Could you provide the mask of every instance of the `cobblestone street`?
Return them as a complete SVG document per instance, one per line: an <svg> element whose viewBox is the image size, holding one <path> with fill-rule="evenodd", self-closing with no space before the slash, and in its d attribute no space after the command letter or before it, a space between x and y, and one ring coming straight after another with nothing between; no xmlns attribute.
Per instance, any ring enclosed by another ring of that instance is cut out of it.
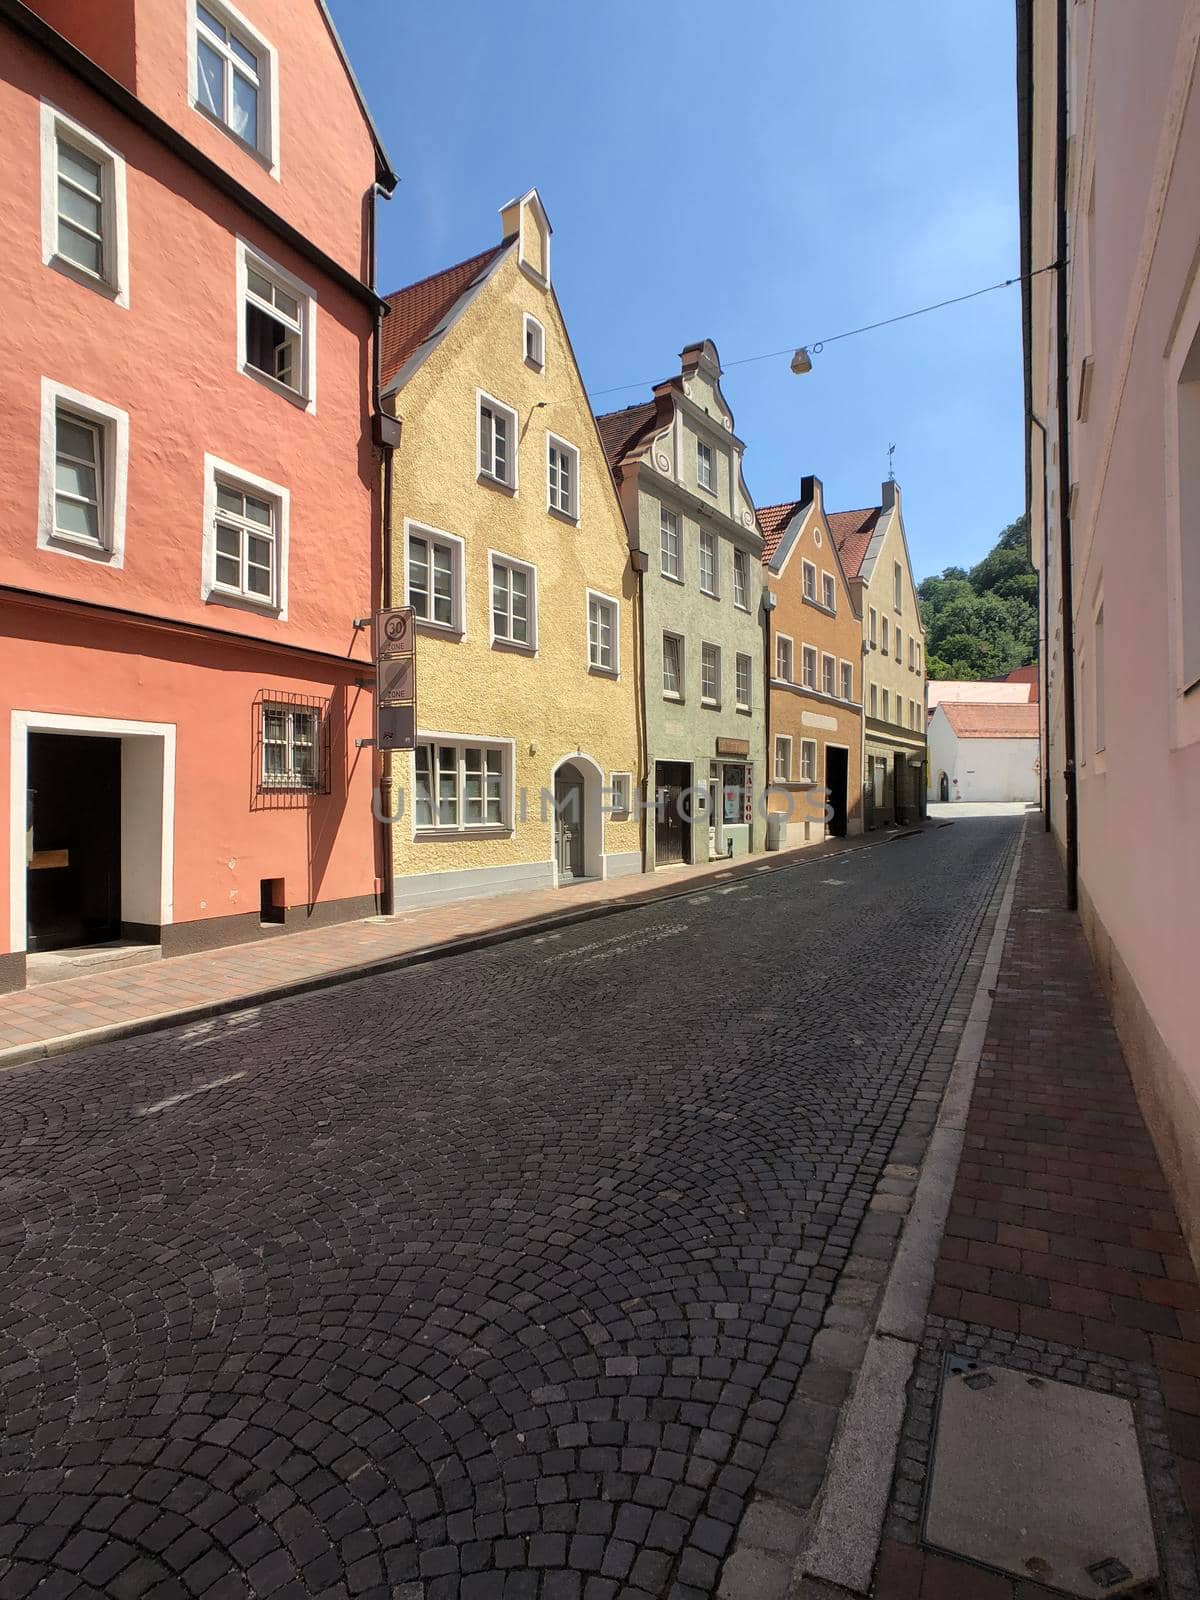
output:
<svg viewBox="0 0 1200 1600"><path fill-rule="evenodd" d="M0 1597L369 1596L385 1600L699 1600L716 1594L733 1538L1021 824L1007 817L967 819L892 843L211 1022L10 1071L0 1079L0 1378L7 1417L0 1447Z"/></svg>

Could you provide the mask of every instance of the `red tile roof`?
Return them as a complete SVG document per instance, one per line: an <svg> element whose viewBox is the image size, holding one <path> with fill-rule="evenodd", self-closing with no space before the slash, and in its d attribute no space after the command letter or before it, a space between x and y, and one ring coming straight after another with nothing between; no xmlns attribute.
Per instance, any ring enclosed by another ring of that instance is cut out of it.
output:
<svg viewBox="0 0 1200 1600"><path fill-rule="evenodd" d="M946 718L950 726L960 738L1036 738L1038 734L1038 706L1034 703L990 703L942 701L938 708Z"/></svg>
<svg viewBox="0 0 1200 1600"><path fill-rule="evenodd" d="M764 545L762 559L765 564L771 560L778 548L781 541L784 529L801 502L794 501L776 505L757 508L756 513L759 529L763 537Z"/></svg>
<svg viewBox="0 0 1200 1600"><path fill-rule="evenodd" d="M612 412L596 416L596 422L610 465L616 463L656 414L657 408L654 401L640 403Z"/></svg>
<svg viewBox="0 0 1200 1600"><path fill-rule="evenodd" d="M881 507L871 507L859 510L827 513L827 521L847 578L858 577L881 513Z"/></svg>
<svg viewBox="0 0 1200 1600"><path fill-rule="evenodd" d="M490 249L384 297L391 309L383 321L382 344L382 376L385 383L390 380L413 352L427 339L458 300L512 241L508 238Z"/></svg>

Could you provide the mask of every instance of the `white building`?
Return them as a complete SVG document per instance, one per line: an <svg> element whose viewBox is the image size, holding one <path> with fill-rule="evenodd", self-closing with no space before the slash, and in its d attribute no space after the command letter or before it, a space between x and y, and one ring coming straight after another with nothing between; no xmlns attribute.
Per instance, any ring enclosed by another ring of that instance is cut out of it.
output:
<svg viewBox="0 0 1200 1600"><path fill-rule="evenodd" d="M1038 706L1034 703L985 703L944 700L933 712L927 728L930 801L956 800L982 802L1037 801L1039 793Z"/></svg>

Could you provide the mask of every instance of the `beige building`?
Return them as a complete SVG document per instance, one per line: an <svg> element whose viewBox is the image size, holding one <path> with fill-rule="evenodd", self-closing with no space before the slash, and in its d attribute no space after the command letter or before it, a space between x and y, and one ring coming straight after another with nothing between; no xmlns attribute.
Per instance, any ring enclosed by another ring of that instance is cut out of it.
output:
<svg viewBox="0 0 1200 1600"><path fill-rule="evenodd" d="M864 714L863 815L866 828L916 821L924 813L926 785L925 692L925 637L905 533L899 484L889 480L882 485L881 505L860 510L829 513L828 523L862 620L862 689Z"/></svg>

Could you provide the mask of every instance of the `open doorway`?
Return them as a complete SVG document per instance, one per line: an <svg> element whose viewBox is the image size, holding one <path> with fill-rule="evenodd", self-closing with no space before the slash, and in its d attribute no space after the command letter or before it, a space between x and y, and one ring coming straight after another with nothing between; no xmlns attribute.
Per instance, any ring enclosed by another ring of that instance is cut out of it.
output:
<svg viewBox="0 0 1200 1600"><path fill-rule="evenodd" d="M830 813L826 829L831 837L845 837L848 829L848 785L849 757L848 750L843 747L827 744L825 748L825 785L827 792L827 801Z"/></svg>
<svg viewBox="0 0 1200 1600"><path fill-rule="evenodd" d="M36 952L107 942L121 936L121 740L109 737L83 737L47 732L29 733L26 810L28 950Z"/></svg>

